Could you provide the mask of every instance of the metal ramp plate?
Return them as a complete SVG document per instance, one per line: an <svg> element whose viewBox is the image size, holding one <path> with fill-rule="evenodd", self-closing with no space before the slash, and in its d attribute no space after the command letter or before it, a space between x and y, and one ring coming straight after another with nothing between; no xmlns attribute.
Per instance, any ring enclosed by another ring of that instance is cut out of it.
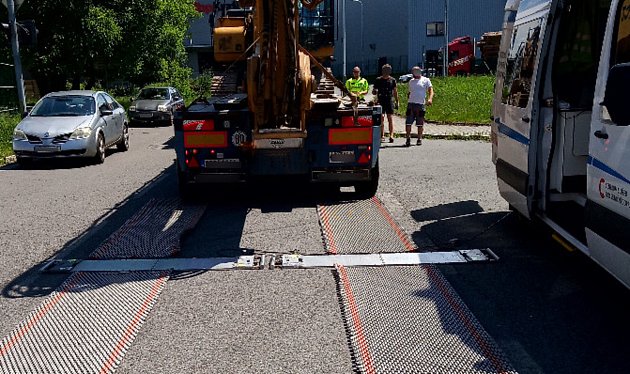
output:
<svg viewBox="0 0 630 374"><path fill-rule="evenodd" d="M378 249L378 252L402 252L413 251L417 249L405 232L395 221L378 198L374 197L370 199L334 205L319 205L317 209L326 250L332 254L363 253L373 253L374 249Z"/></svg>
<svg viewBox="0 0 630 374"><path fill-rule="evenodd" d="M364 254L332 255L285 255L281 256L280 260L272 259L272 265L284 268L310 268L333 267L340 265L347 267L368 266L390 266L432 264L460 263L489 261L493 261L499 258L489 249L474 249L468 250L445 252L405 253L386 253Z"/></svg>
<svg viewBox="0 0 630 374"><path fill-rule="evenodd" d="M117 273L75 273L59 289L54 292L9 335L0 342L0 373L111 373L116 369L144 322L168 279L168 272L134 272L125 274Z"/></svg>
<svg viewBox="0 0 630 374"><path fill-rule="evenodd" d="M440 273L433 265L416 266L378 267L337 267L338 290L344 319L356 370L362 373L462 373L516 373L504 355Z"/></svg>
<svg viewBox="0 0 630 374"><path fill-rule="evenodd" d="M265 256L252 255L251 256L204 258L177 258L155 259L123 259L101 260L67 260L53 261L48 263L40 270L47 272L134 272L157 271L184 271L207 270L260 269L265 265Z"/></svg>

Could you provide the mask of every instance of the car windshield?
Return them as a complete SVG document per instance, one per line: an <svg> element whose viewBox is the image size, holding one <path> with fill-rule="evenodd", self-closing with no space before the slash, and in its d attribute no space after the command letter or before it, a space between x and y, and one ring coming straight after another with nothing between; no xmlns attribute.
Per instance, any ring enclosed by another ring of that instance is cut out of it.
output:
<svg viewBox="0 0 630 374"><path fill-rule="evenodd" d="M44 117L55 116L84 116L93 115L95 112L95 102L93 98L89 96L67 95L69 96L57 96L47 97L41 100L32 110L30 114L32 116L40 116Z"/></svg>
<svg viewBox="0 0 630 374"><path fill-rule="evenodd" d="M146 88L142 90L138 96L138 99L147 100L168 100L169 98L168 90L165 88Z"/></svg>

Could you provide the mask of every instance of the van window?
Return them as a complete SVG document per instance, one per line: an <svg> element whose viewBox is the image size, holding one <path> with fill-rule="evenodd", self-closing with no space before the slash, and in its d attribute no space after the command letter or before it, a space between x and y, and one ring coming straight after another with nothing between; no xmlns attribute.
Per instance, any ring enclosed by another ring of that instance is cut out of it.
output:
<svg viewBox="0 0 630 374"><path fill-rule="evenodd" d="M615 45L613 45L613 61L611 61L611 66L613 65L630 62L630 0L621 1L617 14L615 28Z"/></svg>
<svg viewBox="0 0 630 374"><path fill-rule="evenodd" d="M507 59L506 76L504 82L502 98L503 103L524 108L527 106L529 96L531 89L531 83L538 52L540 35L543 19L539 18L528 22L515 27L512 35L512 40Z"/></svg>
<svg viewBox="0 0 630 374"><path fill-rule="evenodd" d="M588 108L592 106L599 59L604 38L605 28L610 6L610 0L601 0L593 4L591 0L573 0L570 5L565 7L561 18L554 63L553 80L555 94L559 101L567 104L572 108Z"/></svg>

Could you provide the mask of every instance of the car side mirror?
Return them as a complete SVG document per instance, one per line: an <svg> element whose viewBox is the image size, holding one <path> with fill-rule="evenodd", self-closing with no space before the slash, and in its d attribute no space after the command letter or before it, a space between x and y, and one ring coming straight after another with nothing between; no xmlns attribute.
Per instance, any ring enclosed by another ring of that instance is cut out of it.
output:
<svg viewBox="0 0 630 374"><path fill-rule="evenodd" d="M617 64L610 69L606 85L606 90L604 100L601 104L606 107L611 119L616 125L625 126L630 125L630 111L627 105L627 89L630 85L630 63Z"/></svg>
<svg viewBox="0 0 630 374"><path fill-rule="evenodd" d="M29 111L25 111L21 113L21 118L23 119L27 117L29 113Z"/></svg>
<svg viewBox="0 0 630 374"><path fill-rule="evenodd" d="M113 110L106 108L101 108L100 111L101 116L108 116L113 114Z"/></svg>

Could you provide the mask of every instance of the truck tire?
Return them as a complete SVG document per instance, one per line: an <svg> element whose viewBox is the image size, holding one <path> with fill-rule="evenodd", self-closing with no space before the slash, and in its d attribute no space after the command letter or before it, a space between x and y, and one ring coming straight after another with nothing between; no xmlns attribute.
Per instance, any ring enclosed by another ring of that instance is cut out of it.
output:
<svg viewBox="0 0 630 374"><path fill-rule="evenodd" d="M355 193L359 199L367 199L373 197L376 193L378 188L379 178L380 173L379 170L379 165L378 161L374 168L371 169L371 176L369 181L359 183L355 184Z"/></svg>
<svg viewBox="0 0 630 374"><path fill-rule="evenodd" d="M177 166L177 172L178 190L180 198L185 201L192 201L194 192L193 187L189 182L188 178L184 172L182 172Z"/></svg>

